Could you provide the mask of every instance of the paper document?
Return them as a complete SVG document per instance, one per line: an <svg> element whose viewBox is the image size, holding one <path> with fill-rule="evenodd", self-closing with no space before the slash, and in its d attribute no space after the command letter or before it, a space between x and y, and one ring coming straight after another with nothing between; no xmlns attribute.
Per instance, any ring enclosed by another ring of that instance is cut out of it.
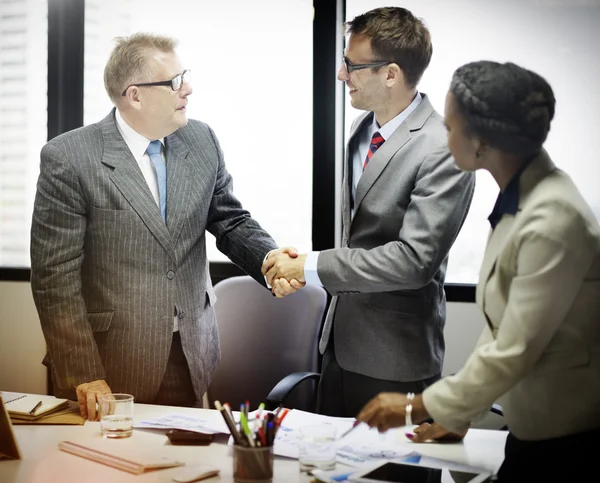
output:
<svg viewBox="0 0 600 483"><path fill-rule="evenodd" d="M366 465L373 465L384 460L392 460L402 458L415 453L413 447L405 446L392 442L384 435L380 435L375 429L371 430L365 425L360 425L345 437L336 442L337 448L337 461L353 467L360 467ZM326 416L293 409L288 414L278 431L275 439L274 450L275 455L295 458L299 458L299 430L304 426L327 423L331 424L336 427L338 436L340 436L354 425L355 418L343 418Z"/></svg>
<svg viewBox="0 0 600 483"><path fill-rule="evenodd" d="M276 455L294 458L299 458L299 430L304 426L328 423L336 426L338 436L353 426L354 418L341 418L325 416L294 409L290 410L276 434L273 453Z"/></svg>
<svg viewBox="0 0 600 483"><path fill-rule="evenodd" d="M354 469L350 470L346 468L347 469L323 470L312 470L311 473L319 482L328 483L332 483L345 482L349 481L348 478L358 470Z"/></svg>
<svg viewBox="0 0 600 483"><path fill-rule="evenodd" d="M133 427L141 429L181 429L209 434L224 433L230 433L223 420L215 421L211 421L182 414L168 414L168 415L153 417L134 423Z"/></svg>

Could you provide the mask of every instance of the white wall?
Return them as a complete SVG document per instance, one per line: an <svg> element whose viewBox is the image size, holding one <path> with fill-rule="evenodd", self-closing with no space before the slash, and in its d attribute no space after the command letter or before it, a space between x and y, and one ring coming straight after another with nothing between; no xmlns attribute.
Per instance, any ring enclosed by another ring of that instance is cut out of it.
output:
<svg viewBox="0 0 600 483"><path fill-rule="evenodd" d="M0 390L20 392L39 393L46 393L47 389L46 376L46 368L41 364L46 348L32 296L29 282L0 282Z"/></svg>

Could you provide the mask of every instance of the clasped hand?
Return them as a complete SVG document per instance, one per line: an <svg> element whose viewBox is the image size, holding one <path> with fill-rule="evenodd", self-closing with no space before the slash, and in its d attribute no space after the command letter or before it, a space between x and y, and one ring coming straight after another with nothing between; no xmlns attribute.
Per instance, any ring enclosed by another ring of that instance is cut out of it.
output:
<svg viewBox="0 0 600 483"><path fill-rule="evenodd" d="M304 267L306 255L300 255L296 249L292 247L283 247L273 251L269 254L264 262L261 270L266 279L274 295L281 298L292 293L305 286Z"/></svg>

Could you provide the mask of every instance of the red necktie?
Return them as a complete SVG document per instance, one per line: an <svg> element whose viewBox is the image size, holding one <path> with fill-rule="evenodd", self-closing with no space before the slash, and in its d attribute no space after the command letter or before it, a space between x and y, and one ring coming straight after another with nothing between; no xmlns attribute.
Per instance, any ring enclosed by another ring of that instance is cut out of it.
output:
<svg viewBox="0 0 600 483"><path fill-rule="evenodd" d="M369 148L368 152L363 164L363 170L365 169L368 163L373 155L377 150L385 141L385 140L377 130L373 135Z"/></svg>

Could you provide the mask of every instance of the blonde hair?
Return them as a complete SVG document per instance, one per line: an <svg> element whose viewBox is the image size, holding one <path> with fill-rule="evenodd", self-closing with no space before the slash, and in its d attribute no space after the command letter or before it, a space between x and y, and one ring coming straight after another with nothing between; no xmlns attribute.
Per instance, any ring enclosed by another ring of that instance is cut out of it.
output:
<svg viewBox="0 0 600 483"><path fill-rule="evenodd" d="M172 38L155 34L139 32L127 37L117 37L115 46L104 69L104 79L105 89L115 105L121 97L122 92L131 84L137 82L150 82L152 74L148 66L148 59L150 51L158 51L166 53L174 52L178 42Z"/></svg>

